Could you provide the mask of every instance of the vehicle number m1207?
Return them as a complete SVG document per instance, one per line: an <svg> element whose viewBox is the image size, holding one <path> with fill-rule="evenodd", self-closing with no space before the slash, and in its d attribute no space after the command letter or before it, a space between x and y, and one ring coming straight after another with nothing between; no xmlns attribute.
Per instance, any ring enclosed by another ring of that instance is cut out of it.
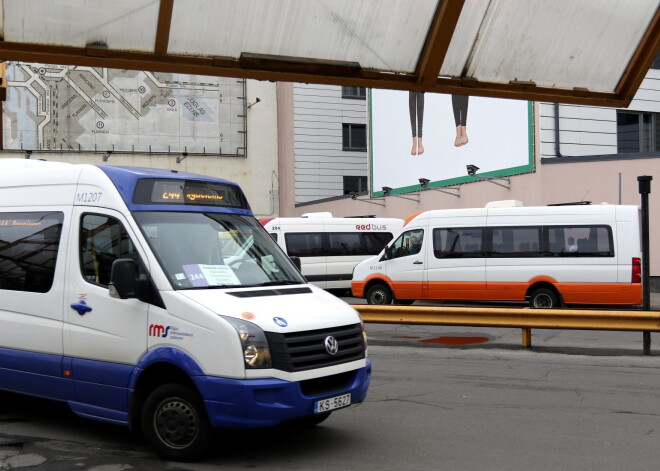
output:
<svg viewBox="0 0 660 471"><path fill-rule="evenodd" d="M77 203L94 203L100 201L103 192L84 192L82 193L77 193L75 201Z"/></svg>

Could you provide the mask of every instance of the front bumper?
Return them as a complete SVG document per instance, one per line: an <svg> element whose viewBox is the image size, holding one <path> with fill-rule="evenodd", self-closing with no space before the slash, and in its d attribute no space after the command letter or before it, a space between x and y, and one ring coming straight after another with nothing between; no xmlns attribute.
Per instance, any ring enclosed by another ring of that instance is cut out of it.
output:
<svg viewBox="0 0 660 471"><path fill-rule="evenodd" d="M319 400L351 392L351 404L361 403L366 396L371 377L371 365L368 359L365 367L352 371L348 377L342 377L345 387L322 393L305 393L306 388L300 382L291 382L273 378L238 380L206 376L193 378L203 398L211 424L217 428L246 428L274 426L285 422L314 415L314 403Z"/></svg>

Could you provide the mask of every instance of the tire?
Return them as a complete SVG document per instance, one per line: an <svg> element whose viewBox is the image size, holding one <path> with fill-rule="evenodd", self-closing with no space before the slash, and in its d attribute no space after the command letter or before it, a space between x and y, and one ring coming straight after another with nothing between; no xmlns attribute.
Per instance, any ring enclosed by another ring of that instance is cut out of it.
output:
<svg viewBox="0 0 660 471"><path fill-rule="evenodd" d="M534 290L530 296L529 303L532 308L547 308L545 309L558 308L559 306L559 299L557 295L553 290L546 288L540 288L535 290Z"/></svg>
<svg viewBox="0 0 660 471"><path fill-rule="evenodd" d="M166 384L157 388L148 395L142 410L142 431L145 438L152 447L162 458L173 461L191 461L201 457L206 449L210 437L211 429L203 402L197 393L190 388L180 384Z"/></svg>
<svg viewBox="0 0 660 471"><path fill-rule="evenodd" d="M368 304L381 305L388 305L392 303L393 298L391 290L386 285L382 284L377 284L370 287L367 291L366 295L366 299Z"/></svg>

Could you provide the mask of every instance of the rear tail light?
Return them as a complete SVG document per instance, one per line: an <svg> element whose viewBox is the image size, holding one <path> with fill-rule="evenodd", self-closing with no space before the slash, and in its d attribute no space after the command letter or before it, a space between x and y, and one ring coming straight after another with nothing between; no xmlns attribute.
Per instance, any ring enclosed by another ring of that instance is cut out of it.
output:
<svg viewBox="0 0 660 471"><path fill-rule="evenodd" d="M642 281L641 270L641 259L639 258L633 258L632 261L632 273L631 282L634 283L641 283Z"/></svg>

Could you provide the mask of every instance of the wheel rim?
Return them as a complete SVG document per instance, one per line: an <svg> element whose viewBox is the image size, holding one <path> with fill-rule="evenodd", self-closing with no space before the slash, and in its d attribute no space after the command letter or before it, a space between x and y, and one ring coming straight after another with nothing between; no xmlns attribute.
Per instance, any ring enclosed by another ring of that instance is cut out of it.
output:
<svg viewBox="0 0 660 471"><path fill-rule="evenodd" d="M162 442L173 448L184 448L193 443L199 431L199 423L195 409L187 402L178 398L169 398L161 403L158 408L154 417L154 427L159 438Z"/></svg>
<svg viewBox="0 0 660 471"><path fill-rule="evenodd" d="M377 290L373 292L372 293L371 298L372 304L384 304L386 296L383 290Z"/></svg>
<svg viewBox="0 0 660 471"><path fill-rule="evenodd" d="M539 308L551 308L553 304L553 301L550 295L543 293L545 294L540 294L535 297L534 300L534 307Z"/></svg>

